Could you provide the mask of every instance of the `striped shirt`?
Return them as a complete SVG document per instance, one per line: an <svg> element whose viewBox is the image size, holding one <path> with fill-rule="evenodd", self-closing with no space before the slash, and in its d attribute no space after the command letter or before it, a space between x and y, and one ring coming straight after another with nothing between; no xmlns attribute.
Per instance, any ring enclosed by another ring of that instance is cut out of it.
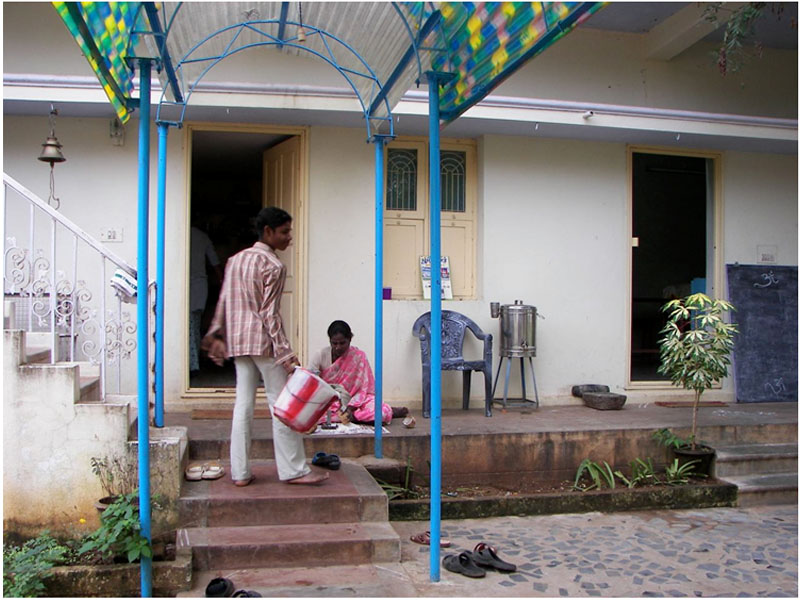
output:
<svg viewBox="0 0 800 600"><path fill-rule="evenodd" d="M256 356L274 357L279 364L295 356L284 330L279 308L287 270L272 249L262 242L256 242L253 246L239 252L228 260L222 287L215 313L208 335L214 334L225 339L228 357L249 355Z"/></svg>

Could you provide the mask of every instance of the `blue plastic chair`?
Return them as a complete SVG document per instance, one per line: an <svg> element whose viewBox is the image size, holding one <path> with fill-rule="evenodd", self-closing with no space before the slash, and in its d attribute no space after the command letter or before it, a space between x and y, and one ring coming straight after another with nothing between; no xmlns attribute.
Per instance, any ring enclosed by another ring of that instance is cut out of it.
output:
<svg viewBox="0 0 800 600"><path fill-rule="evenodd" d="M463 374L462 407L466 411L469 407L471 376L472 371L480 371L484 373L485 387L485 417L492 417L492 335L484 333L477 324L464 315L454 311L442 310L442 336L441 340L442 358L442 370L460 370ZM423 402L423 417L430 418L430 324L431 320L430 312L426 312L415 321L412 332L414 336L419 338L421 347ZM471 331L477 339L483 341L483 359L470 361L463 358L463 347L466 330Z"/></svg>

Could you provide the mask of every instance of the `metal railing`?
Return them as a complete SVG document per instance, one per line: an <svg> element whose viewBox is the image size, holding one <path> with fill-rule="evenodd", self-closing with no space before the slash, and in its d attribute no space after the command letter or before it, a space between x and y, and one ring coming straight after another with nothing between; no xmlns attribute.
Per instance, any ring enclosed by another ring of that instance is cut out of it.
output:
<svg viewBox="0 0 800 600"><path fill-rule="evenodd" d="M3 215L4 219L4 314L7 327L26 330L31 338L43 338L42 345L51 348L51 362L82 361L99 367L101 399L105 400L107 394L133 394L136 390L137 327L134 289L127 293L117 282L128 276L136 282L136 270L130 265L9 175L4 173ZM148 306L153 306L155 295L152 282L148 287Z"/></svg>

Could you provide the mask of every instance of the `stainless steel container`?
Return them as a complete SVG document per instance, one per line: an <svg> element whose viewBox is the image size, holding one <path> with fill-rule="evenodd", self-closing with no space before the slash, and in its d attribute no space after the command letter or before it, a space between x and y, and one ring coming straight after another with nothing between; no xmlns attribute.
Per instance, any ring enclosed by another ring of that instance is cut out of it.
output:
<svg viewBox="0 0 800 600"><path fill-rule="evenodd" d="M500 330L501 334L500 345L500 355L507 357L529 357L536 356L536 307L522 304L522 300L515 300L514 304L508 304L500 306Z"/></svg>

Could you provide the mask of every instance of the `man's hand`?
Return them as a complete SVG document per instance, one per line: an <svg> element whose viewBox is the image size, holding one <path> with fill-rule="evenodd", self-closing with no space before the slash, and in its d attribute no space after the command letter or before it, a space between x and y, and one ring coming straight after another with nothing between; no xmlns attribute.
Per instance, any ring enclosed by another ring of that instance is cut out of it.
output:
<svg viewBox="0 0 800 600"><path fill-rule="evenodd" d="M207 342L204 340L203 346L207 351L209 358L218 366L223 366L227 353L227 348L224 340L214 337Z"/></svg>
<svg viewBox="0 0 800 600"><path fill-rule="evenodd" d="M295 368L300 366L298 359L294 356L281 364L285 370L287 374L291 375Z"/></svg>

